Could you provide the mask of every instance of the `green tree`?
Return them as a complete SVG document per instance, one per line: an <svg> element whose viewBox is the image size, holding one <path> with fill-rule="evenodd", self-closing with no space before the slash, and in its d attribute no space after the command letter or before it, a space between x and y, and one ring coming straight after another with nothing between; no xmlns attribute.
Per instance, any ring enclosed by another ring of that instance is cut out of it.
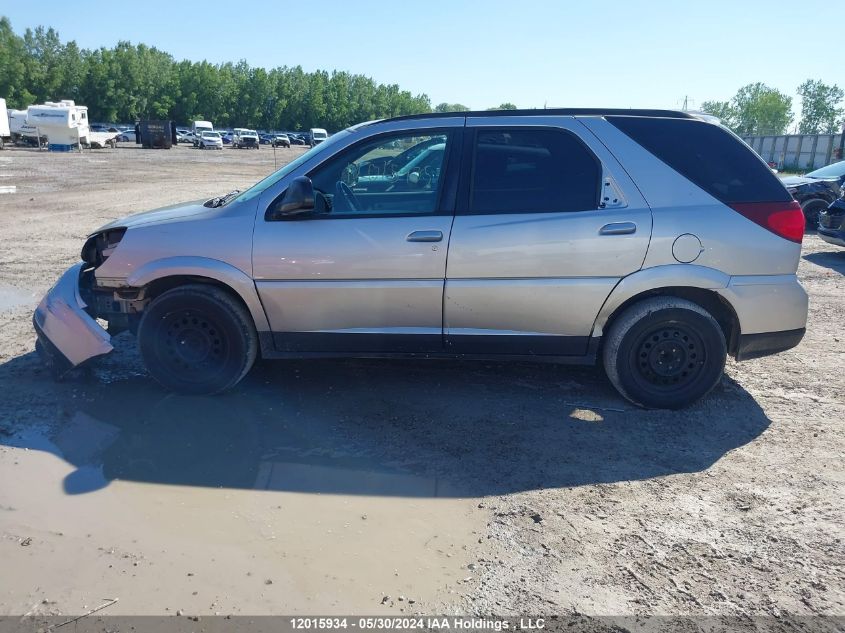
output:
<svg viewBox="0 0 845 633"><path fill-rule="evenodd" d="M797 93L801 98L801 120L799 126L799 132L803 134L835 133L841 129L843 115L845 110L839 105L845 95L845 91L836 85L828 85L819 80L812 80L808 79L798 87Z"/></svg>
<svg viewBox="0 0 845 633"><path fill-rule="evenodd" d="M793 121L793 115L791 111L792 98L760 82L741 87L734 97L731 104L736 114L734 131L741 135L779 135L785 133L788 126Z"/></svg>
<svg viewBox="0 0 845 633"><path fill-rule="evenodd" d="M35 96L26 90L26 66L25 61L27 54L23 39L14 33L10 22L7 17L0 17L0 94L6 99L8 108L25 108Z"/></svg>
<svg viewBox="0 0 845 633"><path fill-rule="evenodd" d="M444 103L446 102L438 104L434 109L434 112L442 113L449 112L463 112L470 111L470 108L462 104L458 103Z"/></svg>
<svg viewBox="0 0 845 633"><path fill-rule="evenodd" d="M487 109L493 111L498 110L518 110L517 106L514 104L509 102L505 102L496 107L489 108Z"/></svg>
<svg viewBox="0 0 845 633"><path fill-rule="evenodd" d="M760 82L741 87L730 101L705 101L702 105L702 110L707 113L719 117L725 125L740 135L777 135L785 133L788 126L793 121L792 106L792 98Z"/></svg>
<svg viewBox="0 0 845 633"><path fill-rule="evenodd" d="M301 67L252 68L243 60L236 63L212 64L208 62L176 61L167 53L145 45L122 41L112 48L80 49L74 41L63 44L55 29L41 27L26 31L22 37L15 34L8 19L0 17L0 92L7 100L9 106L22 108L38 101L70 98L89 108L90 118L95 121L130 122L137 118L173 119L183 123L198 119L209 119L217 125L283 129L325 127L334 131L362 121L397 115L431 112L431 104L427 95L413 95L396 85L378 84L369 77L341 72L316 71L306 74Z"/></svg>
<svg viewBox="0 0 845 633"><path fill-rule="evenodd" d="M701 111L710 114L719 118L724 125L733 129L736 125L736 113L729 101L704 101L701 107Z"/></svg>

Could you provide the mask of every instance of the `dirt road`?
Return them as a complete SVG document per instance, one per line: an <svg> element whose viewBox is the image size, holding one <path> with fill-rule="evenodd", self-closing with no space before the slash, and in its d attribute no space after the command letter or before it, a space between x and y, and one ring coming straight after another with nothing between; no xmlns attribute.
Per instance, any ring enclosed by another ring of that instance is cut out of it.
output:
<svg viewBox="0 0 845 633"><path fill-rule="evenodd" d="M42 372L33 351L32 308L61 272L76 260L85 234L110 219L152 207L224 193L255 181L273 170L272 150L207 152L182 148L161 152L125 148L62 156L21 150L0 151L0 186L16 185L16 193L0 195L0 556L0 614L45 613L80 614L108 595L122 598L110 612L132 614L460 612L484 614L679 614L718 615L845 614L843 423L845 419L845 253L808 234L799 273L811 297L808 333L800 348L778 356L729 366L724 380L705 401L681 413L637 411L618 397L598 370L523 364L357 361L261 363L234 392L213 399L167 395L145 376L129 335L116 338L117 350L90 373L56 385ZM278 150L276 158L297 156L299 150Z"/></svg>

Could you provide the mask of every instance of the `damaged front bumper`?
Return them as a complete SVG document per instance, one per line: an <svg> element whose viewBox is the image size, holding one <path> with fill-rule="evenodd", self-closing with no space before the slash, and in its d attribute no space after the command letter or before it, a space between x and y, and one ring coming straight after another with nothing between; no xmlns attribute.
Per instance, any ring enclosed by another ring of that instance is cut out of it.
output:
<svg viewBox="0 0 845 633"><path fill-rule="evenodd" d="M56 374L60 375L94 357L106 354L113 350L109 335L85 309L87 305L80 294L80 280L85 263L80 262L67 270L45 296L36 309L33 316L33 323L38 338L40 350Z"/></svg>

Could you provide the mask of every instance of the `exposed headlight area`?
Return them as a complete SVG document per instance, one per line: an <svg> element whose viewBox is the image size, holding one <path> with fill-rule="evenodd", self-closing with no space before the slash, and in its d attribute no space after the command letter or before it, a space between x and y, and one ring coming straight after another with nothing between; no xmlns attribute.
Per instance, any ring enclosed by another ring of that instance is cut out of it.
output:
<svg viewBox="0 0 845 633"><path fill-rule="evenodd" d="M124 236L126 229L121 227L112 229L95 234L88 238L83 247L81 253L81 259L88 264L95 267L99 267L112 253Z"/></svg>

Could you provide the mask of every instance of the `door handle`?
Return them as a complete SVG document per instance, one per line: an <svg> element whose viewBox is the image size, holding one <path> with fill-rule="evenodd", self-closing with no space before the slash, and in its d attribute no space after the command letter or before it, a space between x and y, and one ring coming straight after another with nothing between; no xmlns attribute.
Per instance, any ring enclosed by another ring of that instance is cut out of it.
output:
<svg viewBox="0 0 845 633"><path fill-rule="evenodd" d="M619 235L632 234L636 232L636 224L632 222L617 222L604 225L599 231L599 235Z"/></svg>
<svg viewBox="0 0 845 633"><path fill-rule="evenodd" d="M411 242L440 242L443 238L443 232L436 230L420 230L418 231L414 231L407 235L406 241Z"/></svg>

